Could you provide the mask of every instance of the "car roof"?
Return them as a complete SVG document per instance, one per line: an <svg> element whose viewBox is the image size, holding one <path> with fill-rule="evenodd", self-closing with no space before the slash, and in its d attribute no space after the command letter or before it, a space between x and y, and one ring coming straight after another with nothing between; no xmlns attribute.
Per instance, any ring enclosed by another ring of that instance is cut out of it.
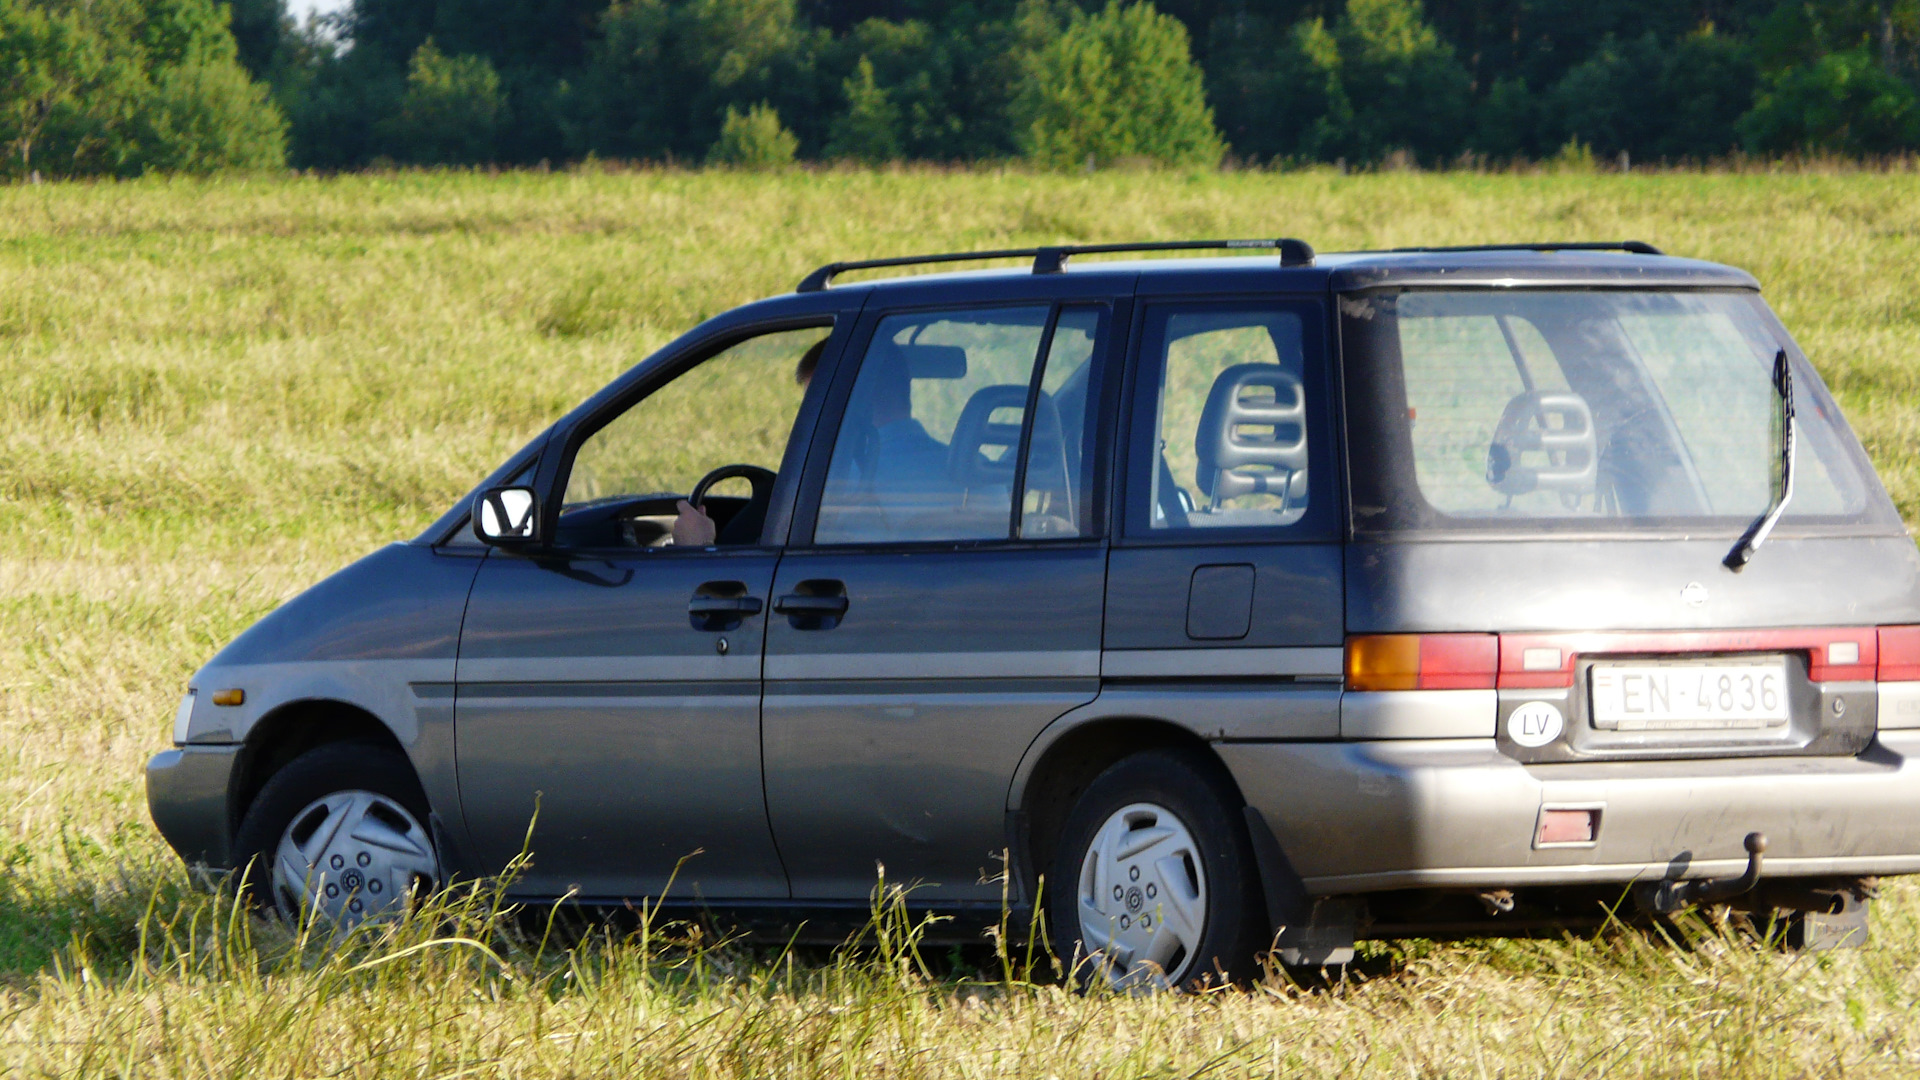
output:
<svg viewBox="0 0 1920 1080"><path fill-rule="evenodd" d="M1213 278L1225 285L1234 278L1280 275L1294 288L1342 292L1402 286L1652 288L1729 288L1757 290L1760 283L1745 270L1713 262L1632 251L1485 247L1319 253L1309 265L1280 267L1273 255L1247 256L1138 258L1119 260L1084 258L1068 261L1062 273L1075 277L1106 276L1137 278L1139 291L1193 283L1192 278ZM916 274L832 285L835 290L867 289L879 293L943 283L981 285L1031 280L1037 276L1028 265Z"/></svg>

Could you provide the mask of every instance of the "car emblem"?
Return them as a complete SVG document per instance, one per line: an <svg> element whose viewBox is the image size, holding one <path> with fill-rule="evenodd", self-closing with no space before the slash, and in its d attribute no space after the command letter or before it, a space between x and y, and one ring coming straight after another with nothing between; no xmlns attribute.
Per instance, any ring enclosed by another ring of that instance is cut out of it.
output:
<svg viewBox="0 0 1920 1080"><path fill-rule="evenodd" d="M1708 591L1704 585L1696 581L1686 585L1681 592L1681 598L1687 606L1696 608L1704 606L1708 601Z"/></svg>

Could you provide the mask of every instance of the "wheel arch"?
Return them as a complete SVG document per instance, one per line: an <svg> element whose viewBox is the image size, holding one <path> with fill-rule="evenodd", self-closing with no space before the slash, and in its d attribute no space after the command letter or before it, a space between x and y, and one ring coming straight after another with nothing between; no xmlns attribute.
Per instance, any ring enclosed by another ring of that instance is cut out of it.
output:
<svg viewBox="0 0 1920 1080"><path fill-rule="evenodd" d="M365 708L342 699L315 697L281 703L252 724L238 755L228 793L227 834L232 837L258 793L275 773L299 756L321 746L344 742L363 742L393 750L407 759L417 779L422 779L417 763L389 724Z"/></svg>
<svg viewBox="0 0 1920 1080"><path fill-rule="evenodd" d="M1156 749L1186 749L1202 761L1229 794L1236 812L1247 804L1237 782L1210 742L1187 725L1145 713L1063 717L1039 736L1023 758L1010 787L1008 807L1023 866L1022 884L1030 897L1039 875L1051 864L1060 831L1077 800L1096 777L1117 762L1138 752Z"/></svg>

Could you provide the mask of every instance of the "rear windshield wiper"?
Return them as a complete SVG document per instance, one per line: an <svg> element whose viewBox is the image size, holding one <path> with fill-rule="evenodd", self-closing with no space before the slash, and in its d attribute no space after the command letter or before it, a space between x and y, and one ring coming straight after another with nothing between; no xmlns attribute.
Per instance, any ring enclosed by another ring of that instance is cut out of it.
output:
<svg viewBox="0 0 1920 1080"><path fill-rule="evenodd" d="M1744 533L1723 560L1723 564L1736 573L1742 570L1765 540L1782 514L1793 493L1794 417L1793 389L1787 352L1782 348L1777 353L1774 361L1773 384L1780 401L1782 428L1778 486L1767 509Z"/></svg>

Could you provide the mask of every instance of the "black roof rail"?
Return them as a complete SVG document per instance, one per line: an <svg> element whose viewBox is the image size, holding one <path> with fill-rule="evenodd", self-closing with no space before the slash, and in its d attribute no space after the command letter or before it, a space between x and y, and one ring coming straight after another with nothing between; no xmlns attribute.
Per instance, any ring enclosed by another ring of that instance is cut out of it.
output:
<svg viewBox="0 0 1920 1080"><path fill-rule="evenodd" d="M1312 266L1315 256L1310 245L1295 238L1254 239L1156 242L1053 246L958 253L948 253L829 263L812 271L796 286L796 292L804 293L824 290L841 273L856 270L1003 258L1033 258L1033 274L1062 273L1068 258L1084 254L1203 250L1278 250L1282 267Z"/></svg>
<svg viewBox="0 0 1920 1080"><path fill-rule="evenodd" d="M1405 247L1390 249L1391 253L1437 253L1491 251L1619 251L1648 255L1664 255L1661 250L1642 241L1629 240L1616 242L1517 243L1430 247Z"/></svg>

